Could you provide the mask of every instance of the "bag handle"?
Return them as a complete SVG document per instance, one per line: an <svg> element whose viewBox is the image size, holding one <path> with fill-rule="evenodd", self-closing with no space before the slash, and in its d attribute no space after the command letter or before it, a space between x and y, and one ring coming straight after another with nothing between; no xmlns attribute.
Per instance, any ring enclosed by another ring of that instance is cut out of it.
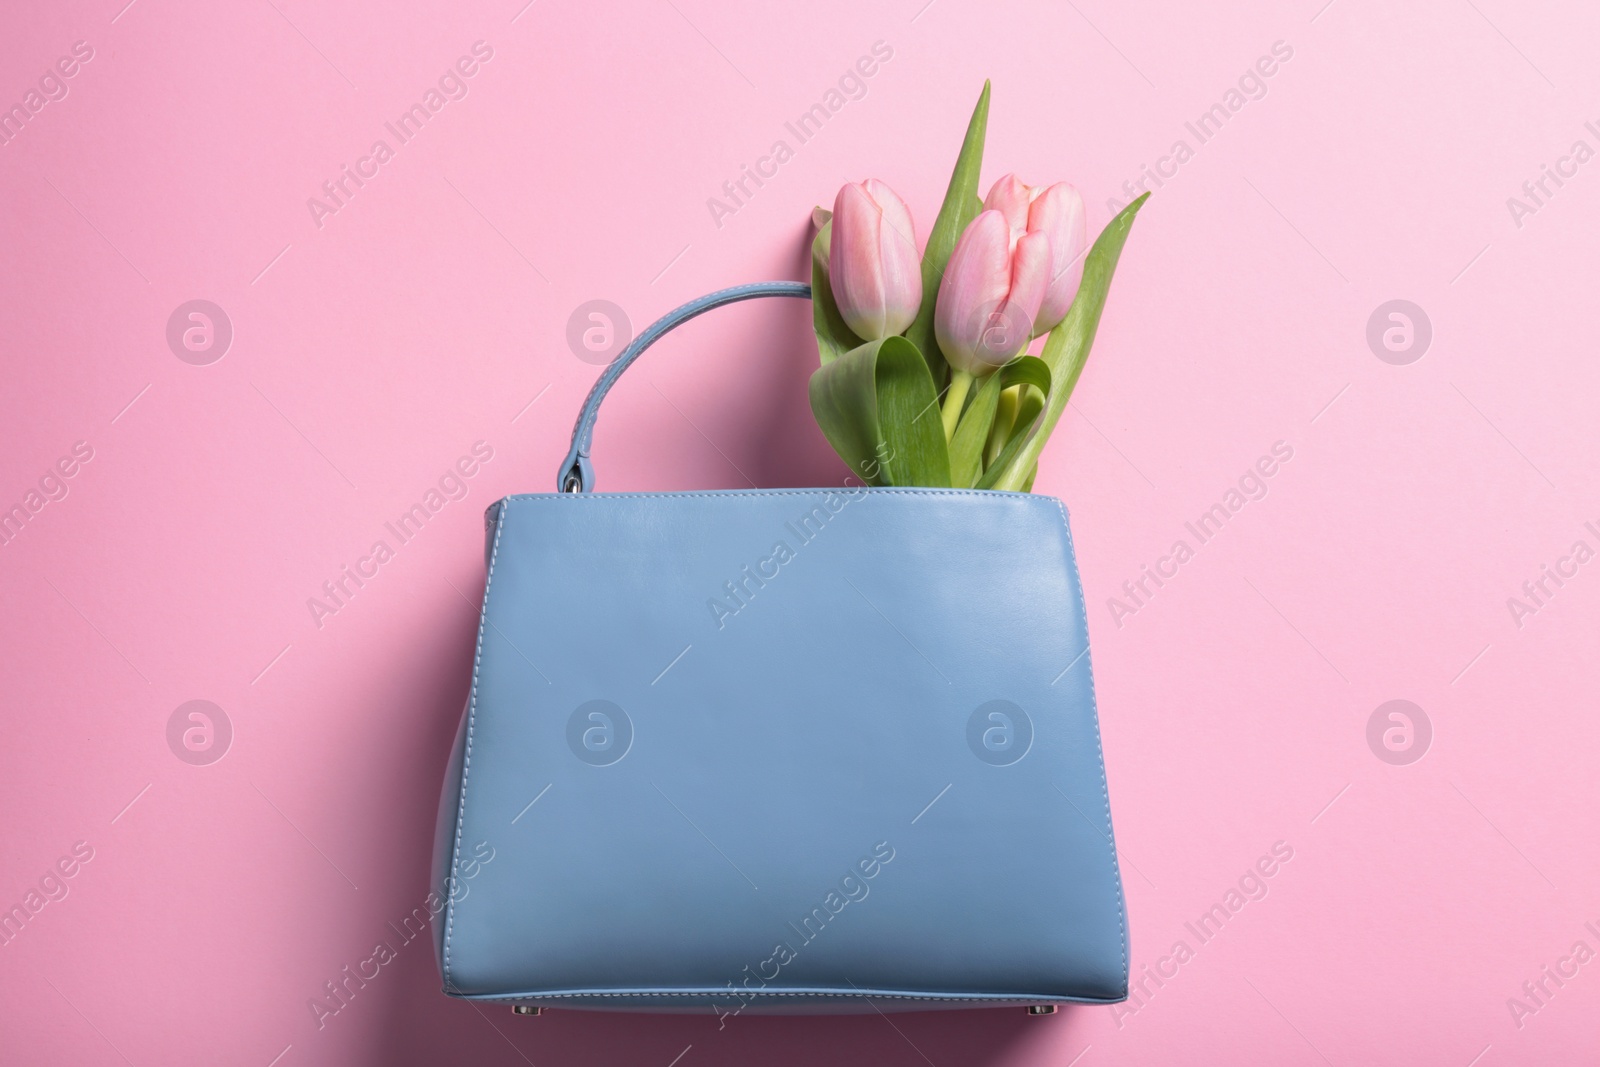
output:
<svg viewBox="0 0 1600 1067"><path fill-rule="evenodd" d="M593 430L600 406L608 391L643 351L675 327L705 312L727 304L760 297L777 296L807 298L811 296L810 284L796 282L761 282L732 287L708 294L681 306L660 318L633 340L618 357L607 366L592 388L581 410L573 431L571 447L558 472L557 492L592 492L595 482L594 471L589 459Z"/></svg>

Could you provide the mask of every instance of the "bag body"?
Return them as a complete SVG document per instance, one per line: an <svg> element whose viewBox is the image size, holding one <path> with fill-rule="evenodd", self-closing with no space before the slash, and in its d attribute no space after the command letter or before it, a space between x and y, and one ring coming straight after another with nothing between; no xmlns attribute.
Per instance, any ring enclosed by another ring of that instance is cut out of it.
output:
<svg viewBox="0 0 1600 1067"><path fill-rule="evenodd" d="M1128 993L1128 938L1090 670L1084 605L1065 508L1056 499L1018 492L848 486L831 489L598 494L584 491L509 496L489 508L488 573L470 692L442 791L434 882L451 887L435 929L446 993L534 1006L718 1013L829 1013L1121 1001ZM561 482L571 487L578 465L570 455Z"/></svg>

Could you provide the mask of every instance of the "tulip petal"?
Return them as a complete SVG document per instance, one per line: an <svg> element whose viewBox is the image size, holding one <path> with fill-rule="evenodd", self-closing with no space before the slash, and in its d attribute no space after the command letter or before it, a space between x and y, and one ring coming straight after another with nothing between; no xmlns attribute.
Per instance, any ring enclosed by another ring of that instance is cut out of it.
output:
<svg viewBox="0 0 1600 1067"><path fill-rule="evenodd" d="M884 224L901 236L914 252L916 243L914 223L909 208L901 197L884 182L869 178L863 184L868 195L878 207Z"/></svg>
<svg viewBox="0 0 1600 1067"><path fill-rule="evenodd" d="M830 278L840 312L854 332L869 339L880 336L881 314L874 314L874 309L881 306L882 280L877 264L878 209L864 188L857 183L847 183L840 189L835 202L830 253Z"/></svg>
<svg viewBox="0 0 1600 1067"><path fill-rule="evenodd" d="M1086 245L1086 212L1081 194L1070 183L1057 183L1044 190L1033 202L1029 210L1028 230L1049 235L1052 250L1050 280L1035 326L1036 334L1047 332L1064 318L1078 290L1081 281Z"/></svg>
<svg viewBox="0 0 1600 1067"><path fill-rule="evenodd" d="M991 329L991 317L1000 310L1011 289L1010 235L1004 217L998 210L987 210L979 214L961 236L947 264L938 295L934 326L939 346L952 366L969 374L988 373L996 365L983 350L985 333Z"/></svg>
<svg viewBox="0 0 1600 1067"><path fill-rule="evenodd" d="M1051 245L1049 237L1039 232L1029 232L1018 242L1012 261L1011 283L1007 301L1008 313L1026 321L1025 338L1031 338L1050 279L1051 261Z"/></svg>
<svg viewBox="0 0 1600 1067"><path fill-rule="evenodd" d="M840 189L835 205L829 263L832 288L841 314L854 332L869 340L901 333L911 322L921 301L921 275L910 214L903 201L883 183L871 179L865 183L848 183Z"/></svg>
<svg viewBox="0 0 1600 1067"><path fill-rule="evenodd" d="M874 178L863 184L879 209L879 262L883 283L884 335L902 333L915 318L922 300L922 277L920 257L917 251L914 223L908 206L890 187Z"/></svg>
<svg viewBox="0 0 1600 1067"><path fill-rule="evenodd" d="M1004 216L1014 240L1019 239L1029 228L1030 207L1033 190L1014 174L1007 174L995 182L984 202L985 209L999 210Z"/></svg>

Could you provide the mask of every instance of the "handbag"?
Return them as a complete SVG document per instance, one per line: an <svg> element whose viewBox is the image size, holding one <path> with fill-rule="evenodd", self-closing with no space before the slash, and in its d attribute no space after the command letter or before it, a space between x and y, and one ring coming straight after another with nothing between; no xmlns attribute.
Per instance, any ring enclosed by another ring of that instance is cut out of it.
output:
<svg viewBox="0 0 1600 1067"><path fill-rule="evenodd" d="M763 296L809 297L803 283L764 283L721 290L677 309L650 326L602 373L583 406L553 492L506 496L486 511L487 574L470 689L441 793L433 884L448 888L434 928L444 991L459 998L510 1002L521 1015L552 1007L715 1013L723 1026L742 1013L831 1014L1012 1006L1047 1015L1064 1002L1119 1002L1128 996L1128 935L1090 667L1084 602L1065 507L1054 497L1013 492L867 486L853 478L820 489L597 494L589 449L605 393L652 342L690 318L727 303Z"/></svg>

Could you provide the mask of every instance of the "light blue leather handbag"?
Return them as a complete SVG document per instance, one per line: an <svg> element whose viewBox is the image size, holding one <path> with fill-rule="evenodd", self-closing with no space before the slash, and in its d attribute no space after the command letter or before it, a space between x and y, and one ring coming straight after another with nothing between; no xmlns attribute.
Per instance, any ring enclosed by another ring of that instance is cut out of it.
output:
<svg viewBox="0 0 1600 1067"><path fill-rule="evenodd" d="M442 791L434 884L449 887L435 926L445 993L511 1003L524 1015L555 1007L716 1013L832 1013L1016 1006L1044 1015L1065 1002L1115 1003L1128 995L1128 933L1099 735L1083 599L1065 508L1051 496L989 491L864 487L853 479L834 488L597 494L588 453L597 412L607 390L650 344L676 325L721 304L761 296L809 297L804 284L768 283L718 291L654 323L602 374L585 403L553 493L508 496L487 510L487 579L470 692Z"/></svg>

